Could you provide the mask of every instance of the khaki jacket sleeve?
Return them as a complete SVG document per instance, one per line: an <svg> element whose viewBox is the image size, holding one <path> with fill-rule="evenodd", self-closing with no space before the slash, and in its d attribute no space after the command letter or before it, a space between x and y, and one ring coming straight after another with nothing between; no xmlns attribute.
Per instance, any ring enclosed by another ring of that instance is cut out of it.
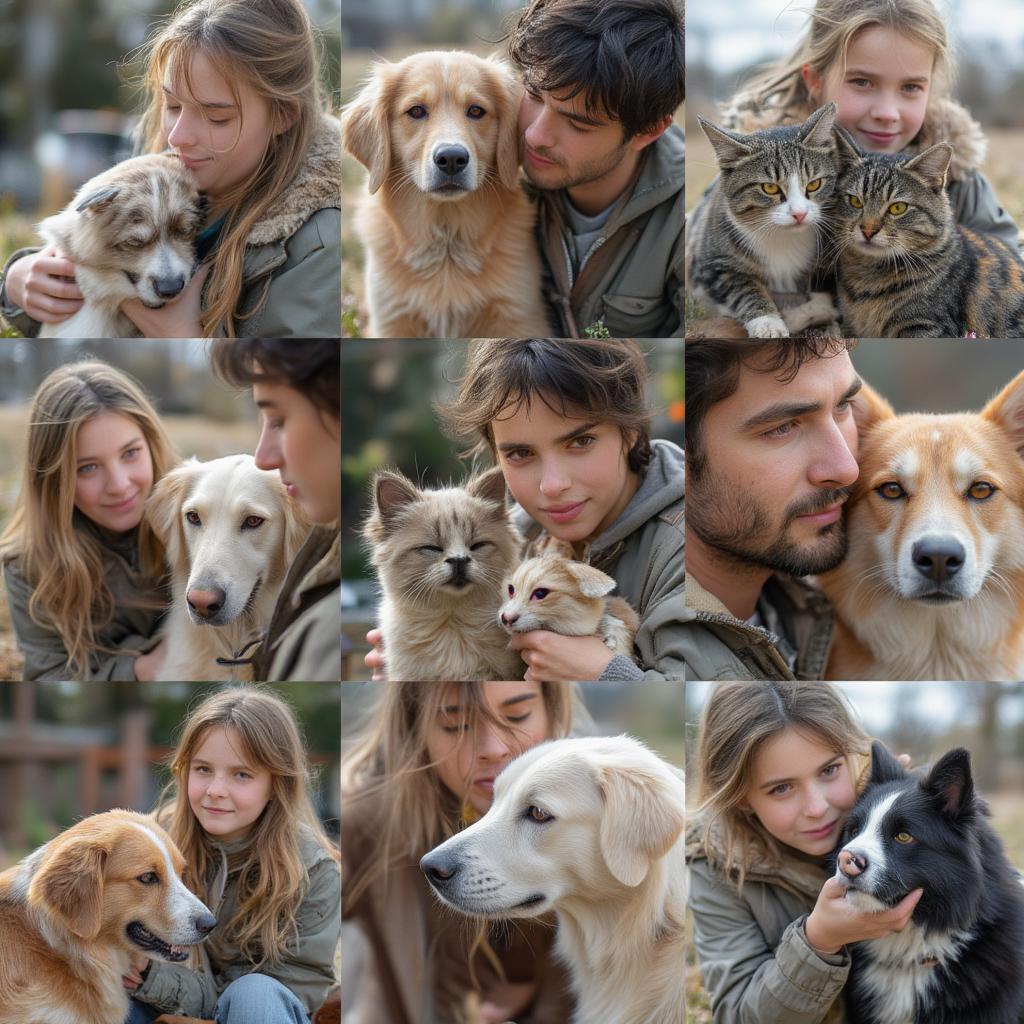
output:
<svg viewBox="0 0 1024 1024"><path fill-rule="evenodd" d="M139 988L132 994L132 998L170 1014L206 1018L213 1018L218 995L214 978L204 956L203 965L199 970L162 961L152 960L145 978Z"/></svg>
<svg viewBox="0 0 1024 1024"><path fill-rule="evenodd" d="M9 257L0 277L0 319L21 333L24 337L37 337L42 325L10 300L5 285L7 275L13 263L23 257L41 251L40 247L26 247L16 251Z"/></svg>
<svg viewBox="0 0 1024 1024"><path fill-rule="evenodd" d="M696 948L703 982L711 997L714 1024L819 1024L824 1021L847 979L850 962L845 952L827 961L809 947L803 933L803 917L788 925L777 948L772 950L746 902L714 874L705 860L690 863L690 906L694 915Z"/></svg>
<svg viewBox="0 0 1024 1024"><path fill-rule="evenodd" d="M1020 251L1020 230L1014 219L1001 205L992 185L980 171L974 171L966 178L953 184L949 192L957 221L961 226L978 233L995 235L1015 252Z"/></svg>

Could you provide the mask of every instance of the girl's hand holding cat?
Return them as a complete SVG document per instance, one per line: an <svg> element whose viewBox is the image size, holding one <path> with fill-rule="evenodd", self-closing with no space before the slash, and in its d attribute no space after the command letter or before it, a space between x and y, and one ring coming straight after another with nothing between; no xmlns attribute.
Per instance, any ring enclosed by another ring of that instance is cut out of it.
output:
<svg viewBox="0 0 1024 1024"><path fill-rule="evenodd" d="M373 628L366 635L366 641L372 645L371 649L364 657L364 664L373 670L372 681L386 681L385 666L383 648L383 632L378 628Z"/></svg>
<svg viewBox="0 0 1024 1024"><path fill-rule="evenodd" d="M525 681L563 682L570 681L592 681L598 679L614 655L600 638L595 636L566 636L545 630L534 630L529 632L513 634L509 646L518 652L529 669L524 677Z"/></svg>

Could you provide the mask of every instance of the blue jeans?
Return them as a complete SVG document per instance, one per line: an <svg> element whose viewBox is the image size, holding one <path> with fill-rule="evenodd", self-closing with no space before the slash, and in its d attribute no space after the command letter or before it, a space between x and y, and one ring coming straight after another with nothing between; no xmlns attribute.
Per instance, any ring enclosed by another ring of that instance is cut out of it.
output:
<svg viewBox="0 0 1024 1024"><path fill-rule="evenodd" d="M216 1024L309 1024L309 1018L303 1005L289 989L279 982L265 975L254 973L242 977L229 984L222 993L216 1004L215 1015ZM163 1012L157 1008L132 1000L125 1024L150 1024Z"/></svg>

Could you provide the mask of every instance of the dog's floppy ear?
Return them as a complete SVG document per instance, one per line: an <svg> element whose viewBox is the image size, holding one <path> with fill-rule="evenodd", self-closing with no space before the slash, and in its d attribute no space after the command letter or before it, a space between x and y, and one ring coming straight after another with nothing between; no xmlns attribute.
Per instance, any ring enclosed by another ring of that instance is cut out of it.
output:
<svg viewBox="0 0 1024 1024"><path fill-rule="evenodd" d="M102 921L102 901L104 885L104 869L109 850L105 843L95 838L83 838L59 843L54 851L45 858L42 866L31 882L28 895L30 903L41 906L62 921L73 934L85 939L94 939L99 932Z"/></svg>
<svg viewBox="0 0 1024 1024"><path fill-rule="evenodd" d="M122 190L119 186L109 186L94 191L81 198L75 205L75 211L94 215L106 209Z"/></svg>
<svg viewBox="0 0 1024 1024"><path fill-rule="evenodd" d="M506 486L501 467L494 467L486 472L473 477L466 485L467 492L474 496L497 503L504 509L505 505Z"/></svg>
<svg viewBox="0 0 1024 1024"><path fill-rule="evenodd" d="M565 566L566 571L577 581L584 596L593 598L602 597L611 592L617 585L615 580L605 573L585 563L576 561L568 561Z"/></svg>
<svg viewBox="0 0 1024 1024"><path fill-rule="evenodd" d="M181 530L180 509L198 463L196 459L192 458L169 471L155 484L145 505L145 516L154 532L164 545L168 565L177 566L185 553Z"/></svg>
<svg viewBox="0 0 1024 1024"><path fill-rule="evenodd" d="M885 419L893 418L895 414L890 404L867 383L863 382L862 387L852 399L851 404L856 425L861 438L870 427Z"/></svg>
<svg viewBox="0 0 1024 1024"><path fill-rule="evenodd" d="M1007 384L1000 393L988 403L981 414L983 418L996 424L1007 434L1018 454L1024 456L1024 370Z"/></svg>
<svg viewBox="0 0 1024 1024"><path fill-rule="evenodd" d="M674 782L669 771L655 772L646 767L629 764L612 764L597 765L598 781L604 803L600 829L600 851L613 876L624 885L635 887L646 877L651 861L664 855L678 838L684 826L683 784Z"/></svg>
<svg viewBox="0 0 1024 1024"><path fill-rule="evenodd" d="M498 123L498 134L495 161L500 183L509 190L518 189L520 161L518 119L522 89L515 74L509 65L497 58L492 58L493 69L492 84L497 105Z"/></svg>
<svg viewBox="0 0 1024 1024"><path fill-rule="evenodd" d="M369 171L368 190L372 195L381 187L390 172L391 158L390 130L388 104L394 65L385 61L374 64L373 75L353 101L347 105L342 115L342 139L344 147Z"/></svg>

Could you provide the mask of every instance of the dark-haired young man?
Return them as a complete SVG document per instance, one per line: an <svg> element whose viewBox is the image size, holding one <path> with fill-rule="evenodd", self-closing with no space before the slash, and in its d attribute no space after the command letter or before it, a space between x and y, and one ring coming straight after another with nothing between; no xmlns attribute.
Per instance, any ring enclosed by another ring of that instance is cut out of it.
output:
<svg viewBox="0 0 1024 1024"><path fill-rule="evenodd" d="M845 557L847 542L843 506L858 475L856 426L852 400L862 385L848 354L850 342L823 340L781 341L690 341L686 347L687 420L686 425L687 475L685 658L687 679L757 679L820 678L825 668L832 627L831 611L823 595L799 578L833 569Z"/></svg>
<svg viewBox="0 0 1024 1024"><path fill-rule="evenodd" d="M523 70L526 91L520 111L524 171L534 187L539 206L538 235L545 262L544 292L565 337L579 337L600 321L612 337L670 337L682 335L682 287L684 143L682 130L671 121L685 97L683 12L680 0L532 0L518 21L509 41L509 55Z"/></svg>

